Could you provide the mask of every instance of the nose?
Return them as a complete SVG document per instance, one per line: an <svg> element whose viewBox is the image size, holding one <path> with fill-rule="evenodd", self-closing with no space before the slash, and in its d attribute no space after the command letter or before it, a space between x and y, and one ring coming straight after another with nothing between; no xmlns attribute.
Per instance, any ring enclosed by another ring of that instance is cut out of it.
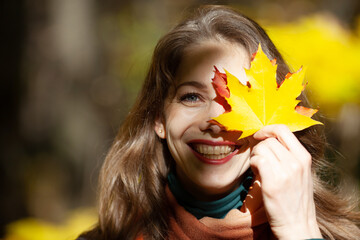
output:
<svg viewBox="0 0 360 240"><path fill-rule="evenodd" d="M215 134L219 134L222 130L222 128L213 122L210 121L208 122L205 124L203 124L207 126L203 127L203 129L200 129L205 132L207 131L211 132Z"/></svg>
<svg viewBox="0 0 360 240"><path fill-rule="evenodd" d="M213 100L209 105L208 109L206 109L205 117L203 121L201 122L200 129L202 131L210 131L216 134L217 134L224 130L213 120L211 119L220 115L225 112L225 111L222 105Z"/></svg>

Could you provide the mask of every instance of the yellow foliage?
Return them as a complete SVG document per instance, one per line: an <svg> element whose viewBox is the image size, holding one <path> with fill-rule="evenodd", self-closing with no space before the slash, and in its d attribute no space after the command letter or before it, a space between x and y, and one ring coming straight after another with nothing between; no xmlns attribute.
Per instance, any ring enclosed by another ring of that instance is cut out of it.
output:
<svg viewBox="0 0 360 240"><path fill-rule="evenodd" d="M47 222L37 219L33 218L29 218L16 221L7 226L7 230L6 235L4 240L50 240L73 240L77 238L82 232L87 230L96 223L96 214L94 210L90 209L80 209L71 213L68 219L63 223L59 224L55 224Z"/></svg>
<svg viewBox="0 0 360 240"><path fill-rule="evenodd" d="M283 55L286 61L296 70L303 64L308 67L306 77L309 82L309 87L314 102L319 103L321 108L326 110L329 114L336 113L343 104L348 102L360 104L360 69L359 65L360 51L360 40L357 34L342 27L338 21L329 15L320 14L298 20L298 21L285 24L276 25L267 27L267 31L273 41ZM360 33L360 24L357 31Z"/></svg>
<svg viewBox="0 0 360 240"><path fill-rule="evenodd" d="M306 116L301 114L296 111L296 106L300 101L296 99L301 93L304 88L303 84L304 71L299 71L293 74L288 78L278 87L276 79L276 73L277 65L270 61L264 53L259 44L259 48L252 62L249 70L245 69L247 77L251 87L244 85L234 76L226 71L227 85L230 92L229 96L225 97L232 110L221 115L213 119L228 129L243 132L240 138L244 138L253 134L264 126L274 124L284 124L288 126L291 131L298 131L316 124L322 124L308 117L314 113L313 109L302 108L303 112L308 112ZM219 74L217 70L214 74Z"/></svg>

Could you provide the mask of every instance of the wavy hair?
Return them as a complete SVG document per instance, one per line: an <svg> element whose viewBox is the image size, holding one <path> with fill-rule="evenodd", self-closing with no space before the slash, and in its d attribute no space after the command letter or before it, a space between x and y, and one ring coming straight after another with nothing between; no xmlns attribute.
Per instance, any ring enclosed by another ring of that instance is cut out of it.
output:
<svg viewBox="0 0 360 240"><path fill-rule="evenodd" d="M99 185L99 221L97 227L83 235L90 239L133 239L140 233L151 239L163 239L167 237L169 207L165 195L166 177L172 164L172 159L169 153L165 142L158 138L154 130L155 120L163 115L164 103L169 91L173 85L177 69L182 58L185 49L191 45L207 40L223 40L243 45L250 55L255 52L260 42L267 56L271 59L276 58L278 64L277 73L277 81L281 82L289 71L288 67L280 54L264 30L254 21L230 8L222 6L204 6L197 9L160 39L154 51L150 67L141 91L132 109L121 126L116 138L107 155L101 171ZM311 154L313 159L314 193L319 226L324 237L330 239L355 239L360 236L359 225L359 213L355 211L357 205L349 202L321 178L329 169L329 163L324 160L325 137L320 127L312 127L295 134ZM307 102L304 96L301 96L303 103Z"/></svg>

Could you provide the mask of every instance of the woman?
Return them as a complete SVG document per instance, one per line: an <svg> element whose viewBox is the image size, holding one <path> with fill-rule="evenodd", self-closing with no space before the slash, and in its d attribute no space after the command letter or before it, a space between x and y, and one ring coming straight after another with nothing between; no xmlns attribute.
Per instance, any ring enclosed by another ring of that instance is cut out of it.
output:
<svg viewBox="0 0 360 240"><path fill-rule="evenodd" d="M214 75L214 64L221 70L226 69L242 81L246 81L244 68L250 68L250 59L260 43L269 59L277 59L277 82L281 81L290 70L263 29L256 23L233 10L219 6L208 6L200 8L173 29L161 39L155 49L150 68L141 92L133 109L123 123L103 165L100 178L99 221L98 226L80 238L89 239L278 239L356 239L360 238L359 223L359 213L355 211L356 203L351 204L344 196L338 195L318 177L329 165L323 160L324 146L324 136L317 126L292 134L287 127L280 125L266 126L252 136L239 141L237 133L225 131L209 120L223 113L224 109L214 100L216 93L210 82Z"/></svg>

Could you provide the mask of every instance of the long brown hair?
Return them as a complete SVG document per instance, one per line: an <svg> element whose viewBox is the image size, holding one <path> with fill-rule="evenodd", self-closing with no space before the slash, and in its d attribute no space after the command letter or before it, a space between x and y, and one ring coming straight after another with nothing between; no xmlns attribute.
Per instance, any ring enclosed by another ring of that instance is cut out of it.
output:
<svg viewBox="0 0 360 240"><path fill-rule="evenodd" d="M250 55L255 52L260 42L264 51L270 59L276 58L278 63L277 78L279 82L283 80L289 69L278 51L265 32L256 22L229 8L221 6L204 6L195 10L193 14L187 17L160 40L155 49L149 70L141 91L134 106L122 125L116 138L105 160L100 175L99 220L98 226L85 235L91 239L133 239L140 233L151 239L161 239L166 238L168 225L167 213L169 208L165 195L166 177L172 163L165 143L158 138L154 131L155 120L163 114L164 102L168 94L168 90L172 87L177 68L182 58L184 50L190 45L206 40L224 40L241 44L246 48ZM319 225L324 236L330 239L357 239L360 235L360 231L356 225L359 221L359 214L353 210L356 205L351 205L330 188L318 175L324 176L325 169L329 169L328 163L323 159L325 139L321 128L313 127L297 133L297 136L312 155L313 159L314 192ZM303 103L307 100L302 95Z"/></svg>

